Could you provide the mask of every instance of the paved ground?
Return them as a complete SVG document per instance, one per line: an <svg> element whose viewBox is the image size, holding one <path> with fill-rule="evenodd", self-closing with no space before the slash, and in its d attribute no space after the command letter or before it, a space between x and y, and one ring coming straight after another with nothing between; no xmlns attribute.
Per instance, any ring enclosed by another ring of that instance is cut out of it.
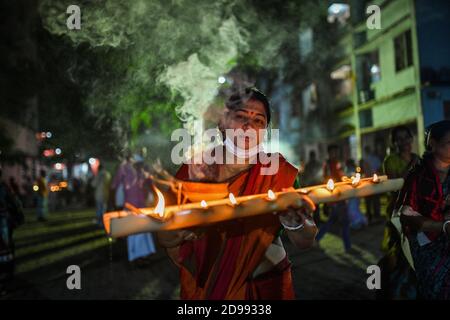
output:
<svg viewBox="0 0 450 320"><path fill-rule="evenodd" d="M140 267L129 265L126 256L126 243L122 241L108 241L103 232L91 223L95 213L91 210L70 210L51 214L49 222L44 223L36 222L32 213L27 214L27 223L18 230L15 235L17 256L17 274L10 293L3 299L175 299L179 296L178 275L177 270L160 249L149 260L148 266ZM366 267L375 264L382 254L379 249L383 231L383 224L377 224L352 233L352 240L354 244L354 254L346 254L336 229L322 240L320 248L315 248L301 253L286 242L286 246L294 266L293 275L298 299L374 299L374 293L366 288ZM67 267L73 264L80 265L82 272L82 290L70 290L66 289Z"/></svg>

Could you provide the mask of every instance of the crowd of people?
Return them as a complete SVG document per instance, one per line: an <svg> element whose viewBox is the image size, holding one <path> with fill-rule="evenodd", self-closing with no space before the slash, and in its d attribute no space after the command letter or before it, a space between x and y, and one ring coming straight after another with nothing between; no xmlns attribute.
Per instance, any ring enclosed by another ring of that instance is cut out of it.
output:
<svg viewBox="0 0 450 320"><path fill-rule="evenodd" d="M352 226L357 228L372 222L385 221L385 229L381 247L384 254L378 263L382 272L381 290L377 290L377 298L390 300L405 299L450 299L450 178L449 174L450 162L450 121L444 120L433 124L426 129L425 152L421 157L413 152L413 135L407 126L400 126L393 129L391 133L392 151L382 160L366 146L360 164L361 172L367 176L375 174L385 174L391 179L404 178L405 182L402 190L387 194L387 205L384 214L385 219L381 218L380 196L365 197L366 211L365 217L360 211L359 198L324 206L323 210L328 217L327 221L320 225L320 214L318 208L314 213L319 224L319 232L315 240L319 242L334 223L340 226L345 250L351 251L350 230ZM331 144L328 148L328 159L322 163L318 161L314 152L310 152L310 159L304 169L303 182L307 185L324 183L330 178L339 182L344 175L350 176L357 172L354 160L347 160L344 166L338 159L339 147Z"/></svg>
<svg viewBox="0 0 450 320"><path fill-rule="evenodd" d="M413 135L407 127L401 126L391 130L391 152L383 159L366 146L359 163L352 159L341 161L339 145L328 145L326 159L320 162L315 152L310 152L308 160L300 174L280 155L280 168L275 180L259 174L261 164L251 165L248 159L240 166L221 165L217 167L213 178L220 182L226 181L233 192L240 195L260 193L269 188L276 190L292 186L307 186L325 183L330 179L341 181L344 176L385 174L390 178L405 178L402 190L388 194L386 210L382 213L380 195L365 198L365 214L359 210L362 206L358 198L329 204L319 207L305 201L305 208L299 211L291 210L280 215L235 222L204 229L201 234L186 230L157 234L160 243L174 263L180 268L181 296L185 298L238 298L255 299L260 298L289 299L294 297L289 262L280 237L283 232L298 248L306 248L319 243L333 227L339 227L345 251L352 254L351 230L365 227L373 223L385 223L385 228L381 247L384 253L379 263L382 273L382 289L377 291L378 299L450 299L450 121L441 121L430 126L426 133L426 151L421 157L413 152ZM149 170L141 156L128 154L112 176L101 163L97 173L90 182L95 201L96 212L94 223L102 229L104 211L121 209L128 203L136 207L147 207L154 204L153 184ZM14 267L13 231L25 221L22 207L23 195L12 177L8 182L0 180L0 285L11 279ZM266 127L270 120L269 102L257 91L251 91L251 100L227 106L227 112L220 128L246 128L250 125ZM156 251L152 233L127 236L128 261L144 261ZM35 183L36 213L38 221L46 221L48 213L48 198L49 192L46 172L42 169ZM190 180L191 168L184 164L175 176L179 179ZM227 151L238 157L246 152L234 152L231 147Z"/></svg>

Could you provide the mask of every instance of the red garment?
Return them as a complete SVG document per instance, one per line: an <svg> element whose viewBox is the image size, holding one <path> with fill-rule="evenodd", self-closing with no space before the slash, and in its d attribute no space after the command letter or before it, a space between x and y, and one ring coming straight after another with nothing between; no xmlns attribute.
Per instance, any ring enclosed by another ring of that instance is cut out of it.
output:
<svg viewBox="0 0 450 320"><path fill-rule="evenodd" d="M330 178L334 180L333 181L337 182L341 181L341 180L344 175L343 167L342 166L341 162L340 162L336 160L327 160L324 165L324 181L327 182Z"/></svg>
<svg viewBox="0 0 450 320"><path fill-rule="evenodd" d="M410 171L406 178L404 185L400 193L395 208L399 209L401 205L408 205L415 211L426 217L430 218L435 221L444 221L444 216L443 211L445 203L442 187L439 177L430 157L426 157ZM440 234L427 232L426 234L430 240L435 240Z"/></svg>
<svg viewBox="0 0 450 320"><path fill-rule="evenodd" d="M270 214L223 222L207 227L203 236L197 240L184 242L180 247L177 260L180 264L181 299L294 299L294 293L291 276L290 262L286 258L270 271L252 279L252 274L261 261L268 247L274 240L281 226L277 216ZM260 175L261 164L259 163L239 175L229 186L230 192L239 195L246 195L264 193L271 189L276 192L292 186L298 171L284 159L280 155L278 173L274 175ZM176 178L187 180L187 166L183 165L179 171Z"/></svg>

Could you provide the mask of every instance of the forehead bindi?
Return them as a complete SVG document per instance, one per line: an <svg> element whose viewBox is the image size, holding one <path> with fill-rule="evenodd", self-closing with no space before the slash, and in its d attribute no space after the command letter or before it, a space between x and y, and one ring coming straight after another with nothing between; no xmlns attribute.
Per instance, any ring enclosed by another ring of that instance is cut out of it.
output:
<svg viewBox="0 0 450 320"><path fill-rule="evenodd" d="M250 114L254 116L258 115L263 117L266 118L266 111L264 106L262 102L261 102L257 100L252 99L248 100L244 107L238 109L237 111L243 111Z"/></svg>

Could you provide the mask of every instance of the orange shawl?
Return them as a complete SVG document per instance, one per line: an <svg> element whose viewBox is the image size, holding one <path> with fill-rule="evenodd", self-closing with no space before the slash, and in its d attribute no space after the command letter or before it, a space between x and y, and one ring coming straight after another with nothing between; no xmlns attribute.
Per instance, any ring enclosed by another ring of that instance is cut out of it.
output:
<svg viewBox="0 0 450 320"><path fill-rule="evenodd" d="M180 246L178 254L178 261L180 265L181 299L293 299L294 295L291 276L290 264L286 258L277 268L253 279L252 274L261 261L268 247L274 240L281 227L278 217L270 214L224 222L204 228L204 233L198 240L185 242ZM264 193L271 189L276 192L292 186L298 171L279 154L279 169L276 175L261 175L260 170L263 165L259 163L255 164L248 170L240 174L229 185L230 192L239 195L246 195ZM177 179L188 180L188 165L183 165L177 173Z"/></svg>

